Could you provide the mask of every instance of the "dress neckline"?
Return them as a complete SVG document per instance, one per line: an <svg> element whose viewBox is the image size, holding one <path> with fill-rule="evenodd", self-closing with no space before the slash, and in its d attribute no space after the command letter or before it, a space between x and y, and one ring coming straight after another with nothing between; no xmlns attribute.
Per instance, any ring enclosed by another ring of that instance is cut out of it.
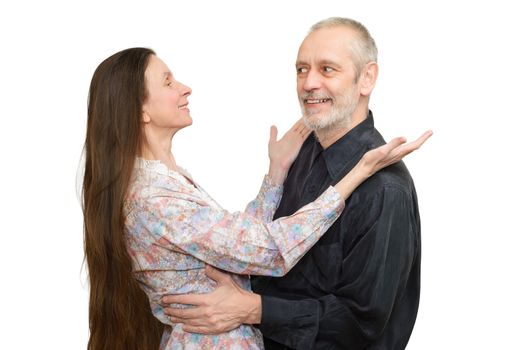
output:
<svg viewBox="0 0 524 350"><path fill-rule="evenodd" d="M165 175L173 177L181 176L197 189L198 187L194 181L192 177L189 172L182 167L176 165L175 169L170 168L160 160L151 160L140 157L136 157L137 161L136 160L135 167L137 168L150 170Z"/></svg>

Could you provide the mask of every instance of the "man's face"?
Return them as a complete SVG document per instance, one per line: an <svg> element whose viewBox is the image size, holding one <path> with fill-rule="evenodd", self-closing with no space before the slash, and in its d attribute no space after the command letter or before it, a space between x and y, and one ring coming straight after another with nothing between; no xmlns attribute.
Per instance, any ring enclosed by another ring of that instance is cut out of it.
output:
<svg viewBox="0 0 524 350"><path fill-rule="evenodd" d="M296 67L297 71L297 92L306 124L313 130L326 130L349 124L351 117L359 102L360 94L356 80L357 74L351 55L350 46L356 35L351 29L341 26L329 28L322 28L313 32L305 38L298 52Z"/></svg>

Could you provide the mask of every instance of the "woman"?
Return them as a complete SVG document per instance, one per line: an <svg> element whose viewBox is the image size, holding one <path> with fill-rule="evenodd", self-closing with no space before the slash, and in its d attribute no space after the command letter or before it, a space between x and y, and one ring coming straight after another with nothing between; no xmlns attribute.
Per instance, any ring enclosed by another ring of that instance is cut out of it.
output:
<svg viewBox="0 0 524 350"><path fill-rule="evenodd" d="M200 293L211 291L215 283L204 274L205 263L237 274L234 279L244 288L249 289L248 274L281 275L288 271L337 218L351 192L371 174L401 158L421 145L428 136L422 137L414 143L399 147L405 140L399 139L368 153L343 180L292 216L270 222L280 199L283 181L308 131L299 121L280 141L276 142L276 129L272 129L269 145L270 167L259 194L243 213L229 213L222 209L176 162L171 150L171 141L176 132L192 124L187 101L192 90L175 80L166 65L150 49L134 48L116 53L101 63L94 73L89 92L88 121L85 147L86 165L83 187L85 247L90 283L89 323L90 329L89 349L119 349L242 348L263 348L260 332L247 324L224 334L209 336L185 333L180 325L173 325L162 313L159 300L163 294Z"/></svg>

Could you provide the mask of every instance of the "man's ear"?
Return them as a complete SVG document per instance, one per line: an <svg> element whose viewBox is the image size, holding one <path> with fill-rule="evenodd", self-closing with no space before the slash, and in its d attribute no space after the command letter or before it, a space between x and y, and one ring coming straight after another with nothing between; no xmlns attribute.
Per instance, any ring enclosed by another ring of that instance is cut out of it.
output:
<svg viewBox="0 0 524 350"><path fill-rule="evenodd" d="M374 88L375 86L378 75L378 64L375 62L368 62L362 71L359 80L360 93L364 96L369 96Z"/></svg>

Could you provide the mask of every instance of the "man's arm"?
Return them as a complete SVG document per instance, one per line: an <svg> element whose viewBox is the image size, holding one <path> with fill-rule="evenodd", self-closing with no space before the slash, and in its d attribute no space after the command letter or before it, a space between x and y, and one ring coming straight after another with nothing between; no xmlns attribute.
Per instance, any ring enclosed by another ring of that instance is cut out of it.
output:
<svg viewBox="0 0 524 350"><path fill-rule="evenodd" d="M262 311L260 329L266 337L293 348L310 348L327 344L352 345L356 348L364 346L380 335L389 318L395 300L404 287L414 258L415 245L412 225L416 224L412 216L413 207L412 202L405 193L394 188L385 189L381 202L377 207L380 213L358 244L344 260L340 285L332 293L317 299L291 300L267 296L261 297ZM167 302L187 303L199 306L189 310L166 309L167 314L176 316L172 321L185 323L186 331L196 327L215 333L219 332L212 323L225 324L222 320L233 321L220 331L234 328L242 323L257 323L260 314L259 301L254 298L255 294L238 290L224 282L214 292L205 296L170 296ZM211 315L219 318L212 320L205 318ZM227 307L232 307L233 311L228 312ZM225 295L221 301L219 295Z"/></svg>
<svg viewBox="0 0 524 350"><path fill-rule="evenodd" d="M206 275L218 283L214 291L208 294L169 295L162 298L165 313L168 315L173 323L184 323L183 329L188 332L208 334L219 334L236 328L243 324L256 324L260 323L261 317L261 296L245 290L238 286L229 274L227 274L206 264ZM174 303L192 305L195 307L184 309L174 308L170 308L169 305Z"/></svg>
<svg viewBox="0 0 524 350"><path fill-rule="evenodd" d="M357 244L343 260L339 282L336 288L331 293L315 299L290 300L268 296L262 296L262 317L260 328L265 337L293 348L322 348L332 344L344 349L350 344L352 349L364 348L380 336L388 322L396 300L402 296L414 261L418 243L415 232L418 232L418 218L415 213L414 202L407 193L394 187L386 187L373 206L378 212Z"/></svg>

